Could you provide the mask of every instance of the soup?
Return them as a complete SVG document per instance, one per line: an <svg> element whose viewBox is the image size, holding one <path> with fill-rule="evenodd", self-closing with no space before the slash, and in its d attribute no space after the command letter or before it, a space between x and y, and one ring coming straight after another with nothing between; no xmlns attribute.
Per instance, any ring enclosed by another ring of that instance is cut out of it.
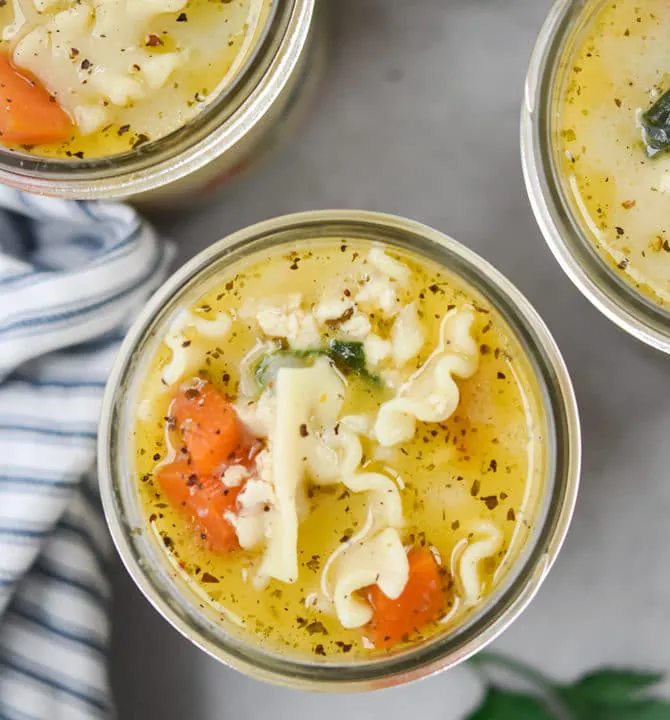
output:
<svg viewBox="0 0 670 720"><path fill-rule="evenodd" d="M223 270L193 305L175 313L142 382L135 412L134 449L138 491L145 510L147 527L164 547L174 567L222 617L269 647L319 657L360 657L407 646L458 626L483 604L508 573L533 526L545 472L543 415L532 367L505 321L484 298L439 266L415 254L359 240L303 242L301 251L258 253Z"/></svg>
<svg viewBox="0 0 670 720"><path fill-rule="evenodd" d="M41 156L68 159L104 157L132 150L165 136L188 123L228 88L256 47L269 14L272 0L171 0L163 5L144 0L95 0L64 4L47 0L15 0L0 7L1 44L0 79L4 94L0 108L0 142L10 148Z"/></svg>
<svg viewBox="0 0 670 720"><path fill-rule="evenodd" d="M666 308L670 302L670 236L668 220L670 205L670 153L650 146L649 130L654 132L660 116L665 116L665 128L669 132L670 94L663 103L662 97L670 88L670 50L667 43L670 8L668 0L611 0L603 3L591 3L591 15L567 67L555 123L565 189L600 255L627 282L648 298Z"/></svg>

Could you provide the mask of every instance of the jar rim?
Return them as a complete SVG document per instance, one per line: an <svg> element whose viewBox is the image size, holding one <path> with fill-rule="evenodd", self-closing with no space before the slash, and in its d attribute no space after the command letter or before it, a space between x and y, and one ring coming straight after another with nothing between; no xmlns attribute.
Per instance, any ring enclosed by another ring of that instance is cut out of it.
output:
<svg viewBox="0 0 670 720"><path fill-rule="evenodd" d="M79 160L39 157L0 148L0 182L24 191L76 199L112 198L125 197L154 190L196 171L239 143L266 114L289 83L299 64L311 29L316 0L271 0L272 8L258 41L231 84L220 93L216 99L190 121L167 135L127 152L111 156Z"/></svg>
<svg viewBox="0 0 670 720"><path fill-rule="evenodd" d="M545 240L562 269L584 296L601 312L622 329L639 340L666 353L670 353L670 312L640 293L614 272L596 250L583 221L578 217L566 195L552 148L552 101L557 83L561 81L561 63L564 59L566 46L579 22L592 7L586 0L556 0L540 31L532 53L527 74L521 113L520 138L522 167L527 193L537 222Z"/></svg>
<svg viewBox="0 0 670 720"><path fill-rule="evenodd" d="M144 595L169 623L212 657L258 679L295 688L332 691L377 689L415 680L462 662L497 637L521 612L536 593L554 561L566 535L575 504L581 463L581 439L577 406L568 371L550 332L525 297L503 276L479 256L442 233L414 221L380 213L346 210L332 210L301 213L271 219L238 231L207 248L179 269L154 295L139 314L122 345L106 387L99 430L98 465L101 496L109 528L122 561ZM416 251L432 258L483 294L501 313L514 333L526 336L519 339L546 389L543 398L547 421L547 442L553 453L544 482L546 486L542 512L538 508L536 526L495 591L465 623L426 642L388 657L328 664L291 659L254 646L251 641L235 642L201 618L185 613L186 599L169 597L147 570L138 546L141 540L125 516L119 477L131 462L117 450L117 435L128 432L121 422L125 383L142 348L169 307L174 307L212 264L223 259L236 260L235 253L256 250L255 242L266 241L269 245L281 238L303 239L329 237L376 240L375 232L384 237L378 241Z"/></svg>

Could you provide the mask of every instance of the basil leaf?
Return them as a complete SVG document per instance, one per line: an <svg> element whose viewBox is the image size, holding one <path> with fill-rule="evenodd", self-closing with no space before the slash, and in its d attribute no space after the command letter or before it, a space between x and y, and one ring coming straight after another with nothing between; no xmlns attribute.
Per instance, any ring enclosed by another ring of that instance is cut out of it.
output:
<svg viewBox="0 0 670 720"><path fill-rule="evenodd" d="M613 669L608 668L585 675L569 686L563 689L566 695L605 704L615 704L630 699L637 693L659 683L663 678L663 674L633 670Z"/></svg>
<svg viewBox="0 0 670 720"><path fill-rule="evenodd" d="M647 155L651 158L670 147L670 90L667 90L641 117L642 136Z"/></svg>
<svg viewBox="0 0 670 720"><path fill-rule="evenodd" d="M554 720L553 716L535 697L515 692L508 692L498 688L490 687L481 706L472 714L466 720Z"/></svg>

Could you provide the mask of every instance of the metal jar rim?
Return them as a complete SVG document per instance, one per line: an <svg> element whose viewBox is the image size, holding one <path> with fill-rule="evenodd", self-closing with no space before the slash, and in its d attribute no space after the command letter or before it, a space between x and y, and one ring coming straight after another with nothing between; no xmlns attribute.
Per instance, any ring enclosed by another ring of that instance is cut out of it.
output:
<svg viewBox="0 0 670 720"><path fill-rule="evenodd" d="M27 192L77 199L122 198L154 190L193 173L236 146L262 121L285 91L298 69L311 33L317 0L274 0L271 14L257 45L230 86L214 102L187 124L169 134L135 150L106 158L93 158L89 160L63 160L29 156L0 149L0 182Z"/></svg>
<svg viewBox="0 0 670 720"><path fill-rule="evenodd" d="M546 242L561 267L575 285L594 306L618 326L639 340L666 353L670 353L670 313L636 291L612 270L600 256L566 198L552 151L552 105L556 84L560 79L561 64L564 58L565 45L583 14L596 6L589 0L556 0L541 30L532 54L527 75L521 114L521 158L526 188L535 217Z"/></svg>
<svg viewBox="0 0 670 720"><path fill-rule="evenodd" d="M417 222L386 214L348 210L302 212L266 221L237 232L213 244L179 269L154 295L139 314L122 345L106 387L98 436L98 466L101 497L112 537L125 566L146 598L172 626L211 656L255 678L288 687L324 691L372 690L412 681L460 663L494 640L521 612L536 593L562 546L575 506L581 462L581 440L577 405L567 369L549 330L523 295L503 276L479 256L447 236ZM140 548L142 532L127 519L122 492L137 493L129 455L118 451L118 435L128 431L122 424L125 389L145 340L155 338L157 325L215 264L236 261L239 253L257 252L280 243L324 237L379 240L429 256L482 293L503 317L525 351L540 383L548 436L544 440L551 457L547 464L546 487L533 532L496 590L464 624L428 642L387 657L338 663L295 660L256 646L250 640L235 641L222 629L167 586L173 581L167 576L156 579L148 569L147 556Z"/></svg>

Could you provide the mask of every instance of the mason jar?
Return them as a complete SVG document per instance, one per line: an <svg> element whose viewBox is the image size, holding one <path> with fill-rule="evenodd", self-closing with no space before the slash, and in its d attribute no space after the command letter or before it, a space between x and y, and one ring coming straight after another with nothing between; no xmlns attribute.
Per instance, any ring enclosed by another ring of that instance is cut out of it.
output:
<svg viewBox="0 0 670 720"><path fill-rule="evenodd" d="M209 191L229 183L276 147L295 125L316 86L325 55L325 9L321 0L274 0L265 27L255 48L229 88L192 120L171 134L122 154L81 160L40 157L0 147L0 183L28 192L72 199L130 199L134 202L169 205L176 201L191 202L206 197Z"/></svg>
<svg viewBox="0 0 670 720"><path fill-rule="evenodd" d="M123 344L106 389L99 432L99 480L102 499L111 534L125 566L145 596L173 627L212 657L255 678L290 687L320 691L376 689L404 683L456 665L489 644L523 611L542 583L555 560L567 532L575 504L580 469L581 447L578 412L569 376L558 349L544 323L521 293L487 262L451 238L416 222L383 214L348 210L309 212L272 219L234 233L209 247L179 269L157 292L140 313ZM536 383L542 428L532 428L541 438L543 460L535 471L541 483L534 522L507 572L479 607L472 610L463 624L397 652L363 658L308 657L277 651L231 630L215 607L210 606L169 560L161 539L150 528L140 496L133 449L133 430L141 382L174 314L189 306L234 263L284 249L288 252L314 240L365 240L410 251L449 272L499 313L504 324L527 361L530 376Z"/></svg>
<svg viewBox="0 0 670 720"><path fill-rule="evenodd" d="M608 0L556 0L541 30L532 55L527 75L521 118L521 156L526 187L535 216L546 242L564 271L581 292L606 316L624 330L640 340L670 354L670 313L646 294L637 291L614 266L606 261L596 247L584 212L571 194L565 172L561 171L561 151L559 120L562 92L573 69L573 56L589 27Z"/></svg>

